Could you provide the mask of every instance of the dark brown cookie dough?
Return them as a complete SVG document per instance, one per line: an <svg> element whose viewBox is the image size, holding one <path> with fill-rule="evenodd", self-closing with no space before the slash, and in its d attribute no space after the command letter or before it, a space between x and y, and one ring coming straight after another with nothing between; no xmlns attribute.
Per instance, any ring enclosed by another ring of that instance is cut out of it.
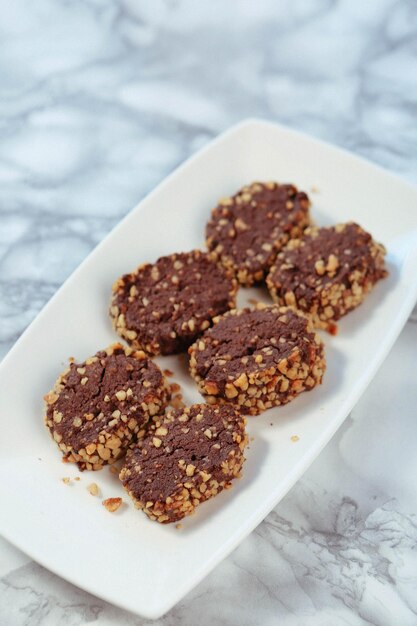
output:
<svg viewBox="0 0 417 626"><path fill-rule="evenodd" d="M143 509L151 519L163 523L175 522L192 513L198 505L214 496L223 489L230 487L233 479L239 476L244 459L243 452L248 440L245 431L245 420L235 408L230 406L220 406L212 407L206 404L198 404L185 408L168 411L165 417L158 417L151 426L146 436L128 453L119 477L138 508Z"/></svg>
<svg viewBox="0 0 417 626"><path fill-rule="evenodd" d="M110 311L116 331L134 347L142 349L151 354L173 354L183 351L206 329L210 326L213 317L235 306L237 284L231 273L213 260L212 256L197 250L186 253L174 254L159 258L155 264L145 264L138 267L135 271L120 278L113 286L113 296Z"/></svg>
<svg viewBox="0 0 417 626"><path fill-rule="evenodd" d="M251 285L262 280L273 263L279 250L292 238L300 236L309 223L309 209L310 203L307 195L290 184L279 184L275 182L262 183L256 182L243 188L232 197L222 199L217 207L212 212L212 216L206 227L206 242L209 249L217 254L224 266L234 270L239 282L244 285Z"/></svg>
<svg viewBox="0 0 417 626"><path fill-rule="evenodd" d="M373 240L370 234L365 231L357 224L353 222L326 228L312 227L306 230L302 238L290 241L286 248L280 253L267 278L267 284L273 298L277 303L293 306L309 314L315 326L333 333L337 331L334 322L359 305L378 280L387 276L384 260L385 248Z"/></svg>
<svg viewBox="0 0 417 626"><path fill-rule="evenodd" d="M134 351L119 344L115 344L81 363L71 363L58 379L53 390L45 396L46 406L45 422L50 432L63 454L66 461L77 463L80 469L98 470L107 463L111 464L124 454L129 445L144 433L143 428L150 418L163 410L169 398L169 387L160 369L142 351Z"/></svg>
<svg viewBox="0 0 417 626"><path fill-rule="evenodd" d="M325 367L323 344L306 316L289 308L258 304L254 309L233 310L213 320L214 326L204 333L189 349L191 374L208 403L230 402L239 405L243 412L255 415L271 407L287 403L302 391L309 390L321 383Z"/></svg>

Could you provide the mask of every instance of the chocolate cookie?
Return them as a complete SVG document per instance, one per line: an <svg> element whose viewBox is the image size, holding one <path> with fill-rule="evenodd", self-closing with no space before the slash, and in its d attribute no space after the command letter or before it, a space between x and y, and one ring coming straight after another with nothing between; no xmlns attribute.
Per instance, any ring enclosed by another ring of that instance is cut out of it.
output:
<svg viewBox="0 0 417 626"><path fill-rule="evenodd" d="M138 508L143 509L151 519L163 523L175 522L192 513L198 505L219 493L222 489L230 487L233 479L239 476L244 459L243 452L248 440L245 431L245 420L235 408L230 406L220 406L212 407L206 404L198 404L185 408L168 411L165 417L158 417L147 433L128 453L119 477Z"/></svg>
<svg viewBox="0 0 417 626"><path fill-rule="evenodd" d="M150 354L173 354L186 350L199 334L210 326L212 317L226 311L234 306L237 289L237 283L229 272L216 263L209 254L195 250L187 253L175 254L159 258L155 264L145 264L138 267L135 271L120 278L113 286L113 296L110 311L116 331L134 347L143 349Z"/></svg>
<svg viewBox="0 0 417 626"><path fill-rule="evenodd" d="M244 412L255 415L271 407L287 403L302 391L309 390L321 383L325 367L323 344L306 316L289 308L258 304L254 309L233 310L213 320L214 326L203 334L189 349L191 374L198 384L199 389L209 403L229 402L239 405Z"/></svg>
<svg viewBox="0 0 417 626"><path fill-rule="evenodd" d="M257 182L244 187L232 197L222 199L217 207L212 212L212 216L206 227L206 242L209 249L217 254L225 267L233 269L240 283L244 285L251 285L262 280L273 263L279 250L292 238L300 236L309 222L309 209L310 203L307 195L290 184L279 184L275 182L262 183Z"/></svg>
<svg viewBox="0 0 417 626"><path fill-rule="evenodd" d="M334 322L359 305L378 280L387 276L384 262L385 248L373 240L370 234L365 231L357 224L353 222L326 228L312 227L306 230L302 238L290 241L288 245L279 255L267 278L267 285L273 298L277 303L293 306L307 313L311 316L315 326L336 333L336 327Z"/></svg>
<svg viewBox="0 0 417 626"><path fill-rule="evenodd" d="M67 370L62 373L55 384L54 389L45 396L46 406L45 422L50 432L63 454L66 461L77 463L80 469L99 470L106 463L110 464L125 453L128 446L144 433L143 428L150 418L163 410L169 398L169 387L159 368L141 351L136 352L119 344L115 344L81 363L71 362Z"/></svg>

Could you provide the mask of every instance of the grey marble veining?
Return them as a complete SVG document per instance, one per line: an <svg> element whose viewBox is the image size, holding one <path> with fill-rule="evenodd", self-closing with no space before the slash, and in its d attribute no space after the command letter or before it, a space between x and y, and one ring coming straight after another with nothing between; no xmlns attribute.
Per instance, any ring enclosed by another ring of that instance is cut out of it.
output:
<svg viewBox="0 0 417 626"><path fill-rule="evenodd" d="M412 1L261 0L226 3L219 0L183 1L86 0L82 2L16 0L0 5L0 356L5 353L69 274L128 210L182 161L224 129L249 115L279 121L365 156L417 184L417 4ZM416 371L417 319L414 314L362 401L307 473L251 536L183 601L158 623L168 626L218 625L355 626L363 624L413 626L417 624L417 487ZM0 546L0 625L129 625L146 623L60 580L1 539Z"/></svg>

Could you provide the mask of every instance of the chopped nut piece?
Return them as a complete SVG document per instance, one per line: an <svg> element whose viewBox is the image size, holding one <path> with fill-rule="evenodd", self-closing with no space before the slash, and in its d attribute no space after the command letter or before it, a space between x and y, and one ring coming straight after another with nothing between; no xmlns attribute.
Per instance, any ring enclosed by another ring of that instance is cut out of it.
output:
<svg viewBox="0 0 417 626"><path fill-rule="evenodd" d="M53 421L58 424L62 421L62 417L63 417L62 413L57 411L54 411L53 414Z"/></svg>
<svg viewBox="0 0 417 626"><path fill-rule="evenodd" d="M205 384L205 390L208 394L212 395L216 395L219 391L217 384L211 381L206 381Z"/></svg>
<svg viewBox="0 0 417 626"><path fill-rule="evenodd" d="M175 396L174 396L171 401L171 406L173 406L175 408L181 408L185 406L185 404L182 400L182 396L179 394Z"/></svg>
<svg viewBox="0 0 417 626"><path fill-rule="evenodd" d="M52 391L50 392L44 396L44 399L47 404L51 404L55 403L59 396L54 392Z"/></svg>
<svg viewBox="0 0 417 626"><path fill-rule="evenodd" d="M97 496L99 493L99 489L97 484L95 483L91 483L91 484L87 486L87 488L90 494L94 496Z"/></svg>
<svg viewBox="0 0 417 626"><path fill-rule="evenodd" d="M206 482L211 478L211 474L207 473L203 471L201 471L200 474L204 482Z"/></svg>
<svg viewBox="0 0 417 626"><path fill-rule="evenodd" d="M195 471L195 466L191 464L188 464L186 468L186 475L189 476L193 476Z"/></svg>
<svg viewBox="0 0 417 626"><path fill-rule="evenodd" d="M234 386L232 383L226 383L225 390L225 394L228 399L231 399L236 397L237 395L238 397L238 391Z"/></svg>
<svg viewBox="0 0 417 626"><path fill-rule="evenodd" d="M338 259L334 254L330 254L328 260L327 267L326 265L326 270L329 272L333 272L339 267L339 263Z"/></svg>
<svg viewBox="0 0 417 626"><path fill-rule="evenodd" d="M248 380L247 376L245 372L243 372L234 382L234 386L238 387L244 391L248 388Z"/></svg>
<svg viewBox="0 0 417 626"><path fill-rule="evenodd" d="M122 498L118 497L114 498L109 498L105 499L102 503L109 512L114 512L118 510L122 504L123 502Z"/></svg>

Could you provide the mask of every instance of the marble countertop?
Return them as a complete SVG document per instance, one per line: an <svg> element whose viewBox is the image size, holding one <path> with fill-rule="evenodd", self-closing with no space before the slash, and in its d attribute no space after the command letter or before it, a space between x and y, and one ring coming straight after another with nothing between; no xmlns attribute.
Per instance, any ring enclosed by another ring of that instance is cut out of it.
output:
<svg viewBox="0 0 417 626"><path fill-rule="evenodd" d="M184 1L85 0L81 3L47 0L15 0L0 7L0 356L4 355L68 275L130 208L182 161L224 129L247 116L257 116L287 124L362 155L417 183L416 67L417 5L411 1L301 0L226 3L220 0ZM416 368L417 314L413 315L369 389L334 438L294 488L246 541L158 624L169 626L206 625L358 626L364 624L413 626L417 625L417 372ZM9 626L66 624L135 625L147 623L64 582L0 539L0 624Z"/></svg>

